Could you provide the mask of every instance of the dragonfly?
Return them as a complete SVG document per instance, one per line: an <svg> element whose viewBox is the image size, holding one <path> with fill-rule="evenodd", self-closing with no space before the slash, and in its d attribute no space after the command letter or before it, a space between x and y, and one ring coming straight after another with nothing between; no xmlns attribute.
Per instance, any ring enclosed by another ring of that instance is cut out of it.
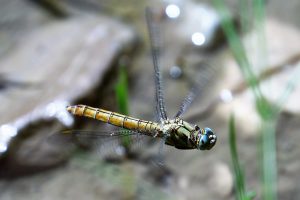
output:
<svg viewBox="0 0 300 200"><path fill-rule="evenodd" d="M194 125L182 119L181 117L192 103L197 94L197 87L193 87L182 103L179 110L174 117L170 118L168 117L166 112L162 82L162 76L160 70L159 57L160 55L159 50L159 46L156 41L155 34L157 34L157 25L153 20L153 13L150 8L146 8L146 20L149 34L152 58L154 68L155 96L157 121L152 121L144 120L132 117L115 112L109 111L104 109L91 107L86 105L77 105L67 106L67 111L73 115L95 119L115 126L120 128L120 130L112 132L101 131L99 132L81 132L76 131L70 132L76 136L90 137L90 136L97 140L101 135L118 136L131 135L135 135L140 134L156 138L162 138L165 144L180 149L188 149L209 150L216 144L217 138L211 128L201 128L197 125Z"/></svg>

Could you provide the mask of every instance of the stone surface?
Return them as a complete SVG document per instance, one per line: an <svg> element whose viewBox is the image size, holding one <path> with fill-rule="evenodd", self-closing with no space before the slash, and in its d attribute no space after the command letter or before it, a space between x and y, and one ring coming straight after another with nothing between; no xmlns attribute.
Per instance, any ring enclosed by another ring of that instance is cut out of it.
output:
<svg viewBox="0 0 300 200"><path fill-rule="evenodd" d="M24 36L23 40L16 45L7 55L0 60L0 74L3 74L7 80L16 81L22 86L11 87L7 87L2 90L0 96L1 105L0 112L7 113L0 118L0 141L1 153L5 152L9 147L9 141L17 135L20 131L29 127L29 125L37 123L43 124L43 121L59 120L63 125L68 126L72 125L73 120L65 110L65 106L84 96L96 88L103 80L104 76L110 69L110 67L122 50L132 44L135 39L135 35L132 29L116 21L101 16L85 15L87 16L75 17L62 21L54 21ZM61 156L53 156L50 150L46 145L43 137L61 129L58 125L53 129L44 129L42 124L41 127L25 131L26 133L21 132L26 138L38 133L45 135L32 137L32 141L21 142L17 139L17 150L11 151L9 155L13 158L15 165L21 165L25 170L26 167L43 167L60 162Z"/></svg>
<svg viewBox="0 0 300 200"><path fill-rule="evenodd" d="M282 111L298 115L300 114L300 107L299 103L300 95L299 78L300 72L300 60L299 62L287 66L285 70L284 70L280 73L273 76L269 79L263 82L261 86L262 90L266 95L267 93L267 98L271 103L276 104L280 103L281 104L283 103L282 107L283 105Z"/></svg>
<svg viewBox="0 0 300 200"><path fill-rule="evenodd" d="M143 174L148 167L147 165L141 165L138 163L133 163L129 162L118 165L110 164L97 160L97 158L86 154L82 154L75 157L66 165L51 171L49 171L31 176L23 177L17 180L0 180L0 190L1 188L0 198L7 200L13 199L16 200L20 199L24 200L29 199L64 199L68 200L77 199L141 199L145 200L158 199L174 199L174 195L166 193L159 185L155 185L148 180L148 178L143 177Z"/></svg>
<svg viewBox="0 0 300 200"><path fill-rule="evenodd" d="M231 193L233 189L234 184L233 182L233 178L232 174L228 165L224 163L217 163L213 166L214 172L210 178L209 183L210 187L214 193L216 193L222 197L228 197Z"/></svg>
<svg viewBox="0 0 300 200"><path fill-rule="evenodd" d="M11 123L19 117L27 114L34 110L40 105L47 104L56 100L66 101L70 101L83 95L94 87L101 79L117 54L128 41L132 41L133 37L132 31L118 23L104 18L90 17L82 17L79 19L72 19L62 22L53 23L33 33L25 40L16 47L16 51L2 59L0 64L1 68L0 73L5 74L12 80L20 80L26 83L28 82L35 86L26 90L14 90L2 92L1 101L5 106L1 107L1 113L7 113L6 117L1 119L0 124Z"/></svg>

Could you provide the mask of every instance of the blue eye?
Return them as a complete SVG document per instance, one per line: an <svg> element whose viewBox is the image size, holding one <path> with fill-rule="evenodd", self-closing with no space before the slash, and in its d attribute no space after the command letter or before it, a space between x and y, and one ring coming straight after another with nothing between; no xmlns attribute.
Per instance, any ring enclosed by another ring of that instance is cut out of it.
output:
<svg viewBox="0 0 300 200"><path fill-rule="evenodd" d="M206 133L212 133L213 135L213 131L209 128L207 127L204 129Z"/></svg>
<svg viewBox="0 0 300 200"><path fill-rule="evenodd" d="M202 134L200 130L199 134L199 138L200 136L199 143L199 149L202 150L208 150L212 148L215 144L217 140L216 134L215 136L213 132L210 128L204 128Z"/></svg>

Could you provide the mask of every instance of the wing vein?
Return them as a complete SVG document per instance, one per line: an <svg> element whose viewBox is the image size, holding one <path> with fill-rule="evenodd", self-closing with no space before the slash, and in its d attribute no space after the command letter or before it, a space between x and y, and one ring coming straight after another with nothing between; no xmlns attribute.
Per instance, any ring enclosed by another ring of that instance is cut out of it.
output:
<svg viewBox="0 0 300 200"><path fill-rule="evenodd" d="M152 59L154 67L155 91L156 107L156 111L159 117L160 121L166 120L167 119L167 115L166 113L164 97L162 85L162 78L160 70L160 50L158 42L158 38L157 38L159 35L158 30L159 32L158 24L153 22L153 14L150 8L146 8L146 18L148 29L151 46L151 49Z"/></svg>

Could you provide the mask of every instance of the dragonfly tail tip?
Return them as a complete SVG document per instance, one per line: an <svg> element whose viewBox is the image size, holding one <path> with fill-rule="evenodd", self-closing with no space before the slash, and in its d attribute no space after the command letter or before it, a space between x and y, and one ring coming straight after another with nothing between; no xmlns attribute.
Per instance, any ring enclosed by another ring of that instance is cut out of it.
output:
<svg viewBox="0 0 300 200"><path fill-rule="evenodd" d="M70 113L74 113L74 106L66 106L66 110Z"/></svg>

